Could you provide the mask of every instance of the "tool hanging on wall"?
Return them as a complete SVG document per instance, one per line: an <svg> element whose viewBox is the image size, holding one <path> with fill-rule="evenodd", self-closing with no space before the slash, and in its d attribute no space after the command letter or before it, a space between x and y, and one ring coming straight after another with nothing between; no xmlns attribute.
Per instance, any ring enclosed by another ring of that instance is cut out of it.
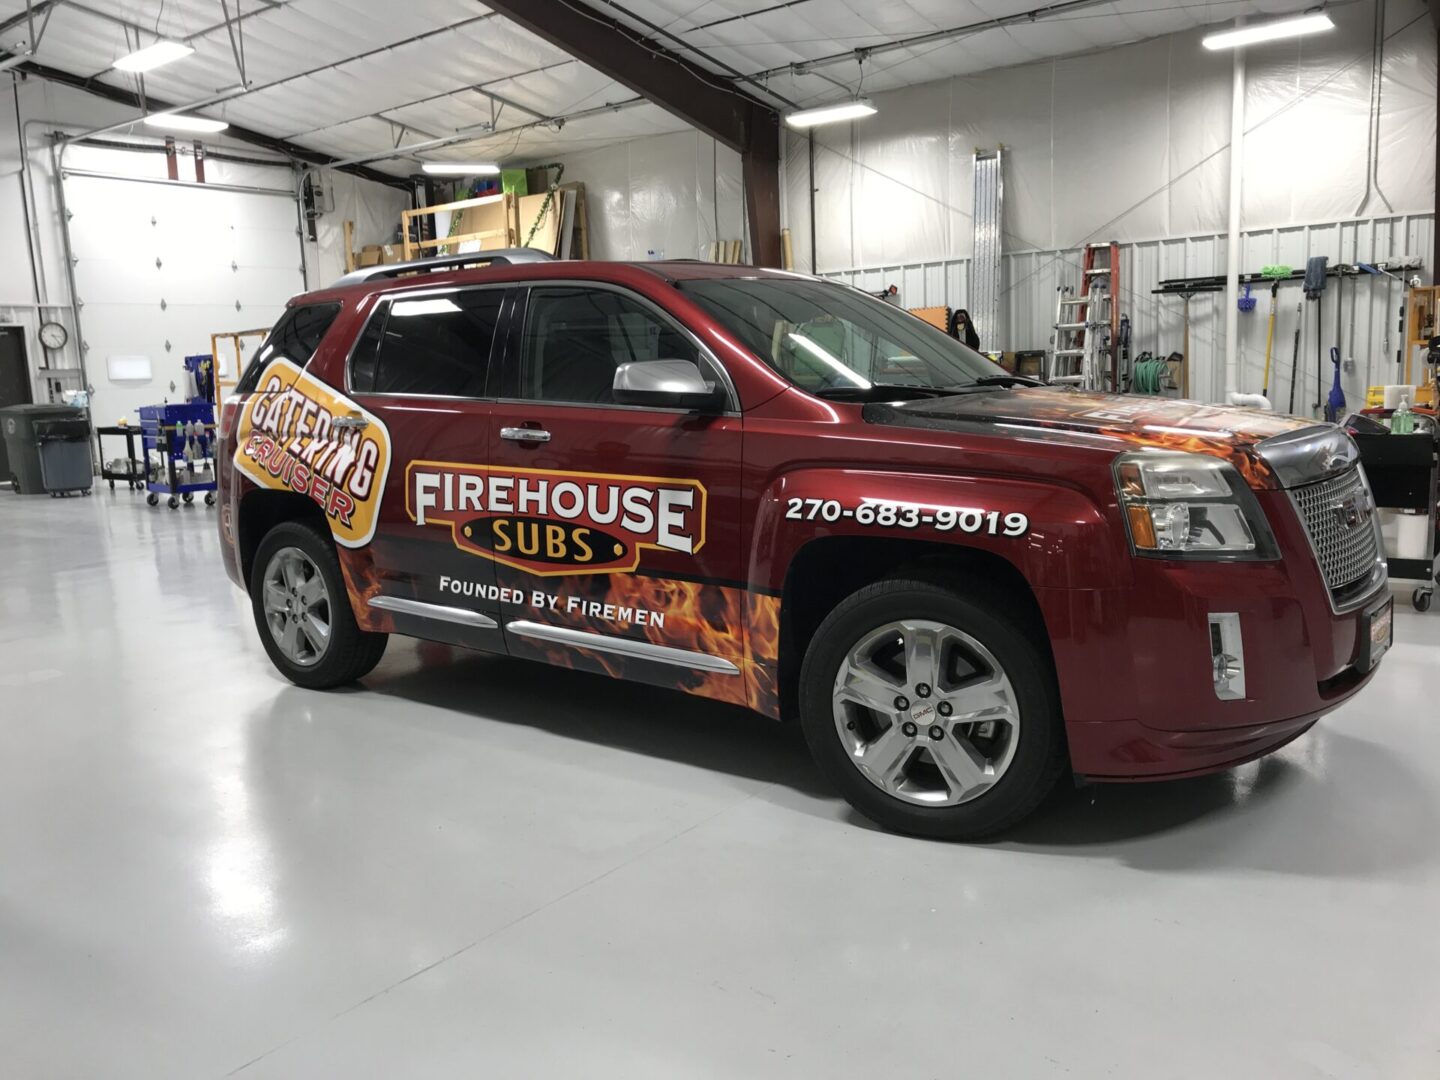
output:
<svg viewBox="0 0 1440 1080"><path fill-rule="evenodd" d="M1296 386L1299 380L1299 371L1298 366L1300 346L1301 329L1303 320L1303 301L1296 303L1297 318L1295 327L1292 360L1292 369L1288 410L1289 415L1294 415Z"/></svg>
<svg viewBox="0 0 1440 1080"><path fill-rule="evenodd" d="M1340 351L1337 345L1330 348L1330 356L1333 367L1333 383L1326 403L1324 416L1327 422L1336 423L1344 413L1346 401L1341 384L1341 368Z"/></svg>
<svg viewBox="0 0 1440 1080"><path fill-rule="evenodd" d="M1316 382L1315 399L1312 404L1312 416L1323 408L1322 386L1323 374L1323 345L1324 329L1322 296L1326 285L1328 256L1321 255L1308 258L1304 278L1304 290L1306 298L1316 302L1317 317L1316 326Z"/></svg>
<svg viewBox="0 0 1440 1080"><path fill-rule="evenodd" d="M1276 318L1276 311L1279 282L1278 280L1272 283L1265 352L1264 368L1262 380L1262 396L1268 397L1268 386L1271 364L1272 347Z"/></svg>

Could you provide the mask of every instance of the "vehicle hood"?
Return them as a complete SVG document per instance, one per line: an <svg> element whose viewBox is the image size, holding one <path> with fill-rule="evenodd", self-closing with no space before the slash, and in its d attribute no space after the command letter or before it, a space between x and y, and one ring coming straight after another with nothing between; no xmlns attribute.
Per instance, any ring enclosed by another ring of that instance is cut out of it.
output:
<svg viewBox="0 0 1440 1080"><path fill-rule="evenodd" d="M1229 459L1254 487L1281 486L1265 456L1256 449L1264 441L1290 442L1304 432L1337 432L1333 425L1251 409L1203 404L1191 401L1084 392L1048 387L1025 387L908 402L867 405L864 418L872 423L914 427L975 431L977 425L1033 429L1037 432L1074 432L1114 440L1119 448L1150 448L1198 452Z"/></svg>

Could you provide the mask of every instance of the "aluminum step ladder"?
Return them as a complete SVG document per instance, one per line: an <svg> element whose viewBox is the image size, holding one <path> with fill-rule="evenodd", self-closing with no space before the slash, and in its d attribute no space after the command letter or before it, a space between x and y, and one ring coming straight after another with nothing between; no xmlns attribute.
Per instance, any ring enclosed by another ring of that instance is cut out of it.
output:
<svg viewBox="0 0 1440 1080"><path fill-rule="evenodd" d="M1047 379L1050 383L1075 385L1086 390L1105 390L1118 386L1119 309L1115 299L1119 285L1119 244L1114 242L1088 244L1085 249L1081 291L1078 295L1068 285L1058 288L1053 342Z"/></svg>

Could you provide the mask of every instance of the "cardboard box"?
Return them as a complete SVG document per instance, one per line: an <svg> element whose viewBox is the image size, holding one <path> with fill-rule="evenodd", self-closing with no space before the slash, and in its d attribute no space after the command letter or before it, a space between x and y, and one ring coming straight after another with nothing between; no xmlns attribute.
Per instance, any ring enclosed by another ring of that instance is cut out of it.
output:
<svg viewBox="0 0 1440 1080"><path fill-rule="evenodd" d="M365 245L359 252L356 261L357 266L362 268L380 265L383 257L383 249L378 245Z"/></svg>

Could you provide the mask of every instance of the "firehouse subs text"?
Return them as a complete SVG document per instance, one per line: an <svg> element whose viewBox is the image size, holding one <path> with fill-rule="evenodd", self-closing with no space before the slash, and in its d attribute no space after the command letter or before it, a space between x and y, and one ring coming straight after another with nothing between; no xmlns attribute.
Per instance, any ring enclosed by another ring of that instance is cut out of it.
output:
<svg viewBox="0 0 1440 1080"><path fill-rule="evenodd" d="M348 547L361 547L372 539L390 459L389 436L380 420L286 360L275 360L263 371L255 392L247 400L237 428L236 466L263 488L294 491L309 496L324 510L336 541ZM354 426L335 425L338 416Z"/></svg>
<svg viewBox="0 0 1440 1080"><path fill-rule="evenodd" d="M704 543L706 491L699 481L561 471L507 468L417 461L407 466L407 513L418 526L436 525L450 528L457 548L541 576L635 571L644 548L694 555Z"/></svg>

